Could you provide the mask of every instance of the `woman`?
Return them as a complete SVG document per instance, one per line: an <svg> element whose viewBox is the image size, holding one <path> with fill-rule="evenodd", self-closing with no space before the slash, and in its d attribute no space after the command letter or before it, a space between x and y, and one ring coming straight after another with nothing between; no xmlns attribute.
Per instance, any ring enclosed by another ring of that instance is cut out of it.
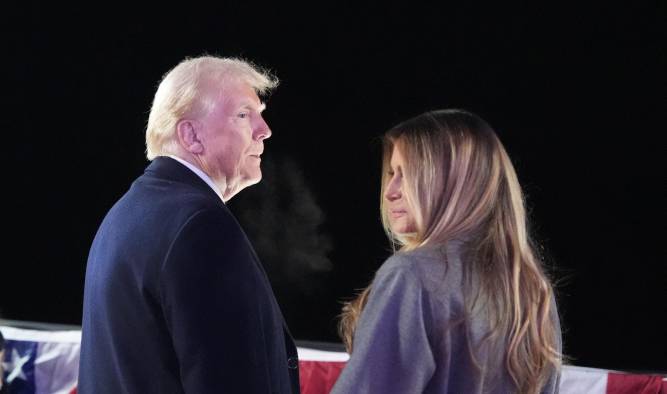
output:
<svg viewBox="0 0 667 394"><path fill-rule="evenodd" d="M373 282L357 299L345 306L339 329L351 356L332 393L553 393L558 391L561 344L561 333L551 285L529 240L522 194L515 171L503 146L490 126L476 115L461 110L442 110L425 113L396 126L385 135L382 183L381 214L384 227L391 241L400 249L382 265Z"/></svg>

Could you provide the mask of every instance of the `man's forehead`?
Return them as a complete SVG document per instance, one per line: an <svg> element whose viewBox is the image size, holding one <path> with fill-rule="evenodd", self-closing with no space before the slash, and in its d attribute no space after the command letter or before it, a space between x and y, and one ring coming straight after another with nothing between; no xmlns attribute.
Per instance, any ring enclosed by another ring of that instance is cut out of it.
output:
<svg viewBox="0 0 667 394"><path fill-rule="evenodd" d="M216 99L225 103L226 105L236 107L248 107L257 110L261 112L266 108L266 104L261 100L253 87L248 83L241 81L226 81L217 83L213 86L209 85L209 89L213 91Z"/></svg>
<svg viewBox="0 0 667 394"><path fill-rule="evenodd" d="M232 94L227 97L227 105L233 108L245 108L261 112L265 110L266 104L259 99L255 94L254 98L246 96L240 95L242 96Z"/></svg>

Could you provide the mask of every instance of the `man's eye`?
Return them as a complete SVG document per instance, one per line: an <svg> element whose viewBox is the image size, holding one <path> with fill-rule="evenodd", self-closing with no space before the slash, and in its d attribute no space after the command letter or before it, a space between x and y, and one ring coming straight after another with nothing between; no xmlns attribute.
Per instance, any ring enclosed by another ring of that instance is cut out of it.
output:
<svg viewBox="0 0 667 394"><path fill-rule="evenodd" d="M238 114L238 117L243 119L248 117L249 115L249 113L245 112L243 112Z"/></svg>

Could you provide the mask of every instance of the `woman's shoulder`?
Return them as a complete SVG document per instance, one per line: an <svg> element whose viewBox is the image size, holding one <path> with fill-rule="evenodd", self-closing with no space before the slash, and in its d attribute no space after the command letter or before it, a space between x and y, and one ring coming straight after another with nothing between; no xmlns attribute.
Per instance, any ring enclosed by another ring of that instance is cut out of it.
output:
<svg viewBox="0 0 667 394"><path fill-rule="evenodd" d="M431 245L421 247L407 251L401 251L397 252L388 258L377 273L378 276L384 276L398 273L411 275L419 280L425 285L432 283L436 284L438 288L442 288L443 281L450 282L459 282L461 274L461 261L462 257L463 243L459 241L452 241L445 244Z"/></svg>

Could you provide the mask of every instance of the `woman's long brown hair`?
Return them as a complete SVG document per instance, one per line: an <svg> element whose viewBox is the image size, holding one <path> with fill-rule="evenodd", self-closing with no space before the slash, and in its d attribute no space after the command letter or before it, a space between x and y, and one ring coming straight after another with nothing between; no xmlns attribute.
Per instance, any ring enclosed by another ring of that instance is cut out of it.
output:
<svg viewBox="0 0 667 394"><path fill-rule="evenodd" d="M381 212L384 228L393 245L398 245L402 252L428 245L444 244L453 239L466 239L465 257L463 261L464 284L463 288L468 318L481 307L490 321L486 340L503 344L506 370L520 393L537 393L553 371L560 368L561 356L558 351L557 322L552 319L553 289L542 268L542 263L532 247L527 228L527 221L522 192L513 166L500 140L488 124L476 115L461 110L441 110L420 115L396 126L384 135L383 171L381 193ZM399 149L405 159L403 193L415 216L417 232L413 234L396 234L391 231L383 196L388 177L389 164L393 149ZM340 335L351 353L355 326L371 291L371 284L355 300L344 305L339 326Z"/></svg>

